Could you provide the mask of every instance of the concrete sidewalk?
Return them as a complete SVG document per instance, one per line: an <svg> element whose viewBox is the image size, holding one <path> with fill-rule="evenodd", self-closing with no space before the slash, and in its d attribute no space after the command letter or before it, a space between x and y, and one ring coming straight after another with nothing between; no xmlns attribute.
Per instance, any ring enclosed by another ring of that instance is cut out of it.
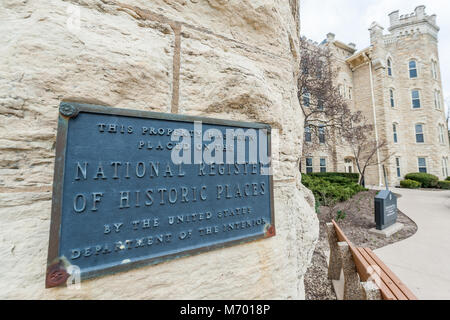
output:
<svg viewBox="0 0 450 320"><path fill-rule="evenodd" d="M450 300L450 191L432 191L403 189L393 188L392 191L403 196L398 199L398 208L415 222L418 227L417 233L411 237L403 241L375 250L380 259L416 294L419 299L429 299Z"/></svg>

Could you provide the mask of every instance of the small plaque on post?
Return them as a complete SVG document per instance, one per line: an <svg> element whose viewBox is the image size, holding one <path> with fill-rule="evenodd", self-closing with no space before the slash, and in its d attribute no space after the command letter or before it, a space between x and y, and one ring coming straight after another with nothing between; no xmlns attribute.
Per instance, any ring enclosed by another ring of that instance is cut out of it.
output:
<svg viewBox="0 0 450 320"><path fill-rule="evenodd" d="M388 190L381 190L375 198L375 214L376 230L383 230L392 225L396 223L397 219L397 198L395 194Z"/></svg>

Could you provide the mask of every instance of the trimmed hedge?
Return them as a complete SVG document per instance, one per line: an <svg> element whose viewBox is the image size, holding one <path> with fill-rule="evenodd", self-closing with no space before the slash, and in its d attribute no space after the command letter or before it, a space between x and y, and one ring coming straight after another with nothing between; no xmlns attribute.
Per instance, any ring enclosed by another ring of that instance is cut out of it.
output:
<svg viewBox="0 0 450 320"><path fill-rule="evenodd" d="M307 175L314 177L326 178L327 180L335 178L341 178L341 177L349 179L354 182L357 183L359 182L359 173L350 173L332 172L318 172L314 173L311 173Z"/></svg>
<svg viewBox="0 0 450 320"><path fill-rule="evenodd" d="M446 178L446 181L450 181L450 176Z"/></svg>
<svg viewBox="0 0 450 320"><path fill-rule="evenodd" d="M400 182L400 186L403 188L416 189L421 187L421 183L417 181L406 179L408 180L403 180Z"/></svg>
<svg viewBox="0 0 450 320"><path fill-rule="evenodd" d="M303 185L312 191L316 200L320 205L325 204L326 201L335 201L339 202L347 200L359 192L368 190L356 183L352 179L337 175L323 175L323 176L316 174L302 174L302 181Z"/></svg>
<svg viewBox="0 0 450 320"><path fill-rule="evenodd" d="M447 181L439 181L438 183L438 187L442 189L450 190L450 180L445 180Z"/></svg>
<svg viewBox="0 0 450 320"><path fill-rule="evenodd" d="M433 188L438 186L439 177L430 174L424 173L410 173L405 176L406 181L407 180L413 180L421 183L422 188Z"/></svg>

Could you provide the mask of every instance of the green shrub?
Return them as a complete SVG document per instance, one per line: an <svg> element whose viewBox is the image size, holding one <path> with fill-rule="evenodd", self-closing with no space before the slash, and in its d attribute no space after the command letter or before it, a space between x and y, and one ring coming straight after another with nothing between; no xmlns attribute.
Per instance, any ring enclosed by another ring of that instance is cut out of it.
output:
<svg viewBox="0 0 450 320"><path fill-rule="evenodd" d="M430 174L424 173L410 173L405 176L405 179L409 180L413 180L421 183L422 188L432 188L437 187L439 179L438 177Z"/></svg>
<svg viewBox="0 0 450 320"><path fill-rule="evenodd" d="M447 181L439 181L438 183L438 187L442 189L450 190L450 180L445 180Z"/></svg>
<svg viewBox="0 0 450 320"><path fill-rule="evenodd" d="M450 176L446 178L446 181L450 181Z"/></svg>
<svg viewBox="0 0 450 320"><path fill-rule="evenodd" d="M364 188L350 179L345 177L340 177L336 175L326 176L322 176L307 174L302 174L302 182L305 186L312 191L315 197L316 201L320 203L320 205L329 205L333 202L337 202L346 201L354 195L362 191L368 190Z"/></svg>
<svg viewBox="0 0 450 320"><path fill-rule="evenodd" d="M318 172L314 173L311 173L307 175L315 177L328 178L341 177L349 179L354 182L357 183L358 183L359 179L359 174L357 173L351 173L333 172Z"/></svg>
<svg viewBox="0 0 450 320"><path fill-rule="evenodd" d="M403 188L414 189L420 188L421 187L421 183L417 181L407 179L400 182L400 186Z"/></svg>

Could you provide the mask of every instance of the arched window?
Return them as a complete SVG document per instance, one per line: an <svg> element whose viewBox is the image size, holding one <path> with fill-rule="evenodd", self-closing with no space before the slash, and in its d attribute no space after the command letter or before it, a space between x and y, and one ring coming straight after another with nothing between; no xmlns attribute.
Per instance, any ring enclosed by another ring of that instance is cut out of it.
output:
<svg viewBox="0 0 450 320"><path fill-rule="evenodd" d="M440 92L439 90L435 90L434 93L434 100L435 108L437 109L441 109L441 105Z"/></svg>
<svg viewBox="0 0 450 320"><path fill-rule="evenodd" d="M393 109L395 106L394 90L393 89L389 89L390 100L390 104Z"/></svg>
<svg viewBox="0 0 450 320"><path fill-rule="evenodd" d="M423 125L421 124L416 124L415 127L416 143L424 143L424 134Z"/></svg>
<svg viewBox="0 0 450 320"><path fill-rule="evenodd" d="M417 78L418 74L417 69L417 62L415 60L411 60L409 63L409 77L412 78Z"/></svg>
<svg viewBox="0 0 450 320"><path fill-rule="evenodd" d="M444 133L445 129L444 125L440 124L439 125L439 142L442 144L446 143L445 142L445 138Z"/></svg>
<svg viewBox="0 0 450 320"><path fill-rule="evenodd" d="M431 71L433 79L437 80L438 77L437 72L437 62L434 60L432 60L431 63Z"/></svg>
<svg viewBox="0 0 450 320"><path fill-rule="evenodd" d="M389 58L388 57L387 64L387 70L388 76L392 76L393 75L392 68L392 60Z"/></svg>
<svg viewBox="0 0 450 320"><path fill-rule="evenodd" d="M395 122L393 125L393 133L394 143L398 143L397 125Z"/></svg>

